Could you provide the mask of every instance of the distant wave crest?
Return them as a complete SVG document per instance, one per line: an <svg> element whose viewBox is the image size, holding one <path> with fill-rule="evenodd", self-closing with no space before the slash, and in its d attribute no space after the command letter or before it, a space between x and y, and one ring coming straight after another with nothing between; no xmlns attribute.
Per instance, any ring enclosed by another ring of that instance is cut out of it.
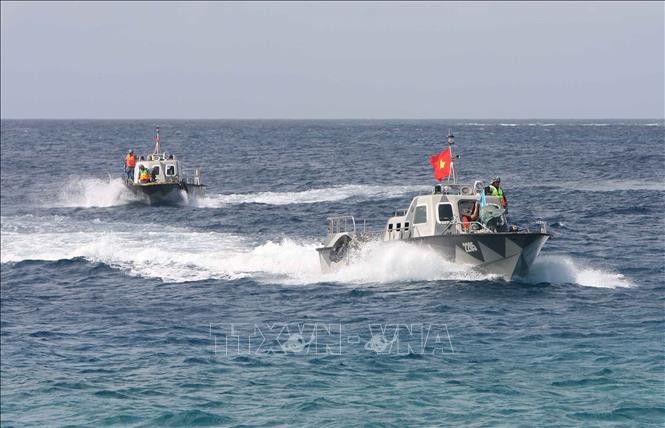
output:
<svg viewBox="0 0 665 428"><path fill-rule="evenodd" d="M549 187L568 191L572 190L594 192L636 191L634 190L651 191L665 191L665 183L657 179L651 180L642 180L620 179L609 179L604 181L595 180L573 181L545 184L537 184L537 186Z"/></svg>

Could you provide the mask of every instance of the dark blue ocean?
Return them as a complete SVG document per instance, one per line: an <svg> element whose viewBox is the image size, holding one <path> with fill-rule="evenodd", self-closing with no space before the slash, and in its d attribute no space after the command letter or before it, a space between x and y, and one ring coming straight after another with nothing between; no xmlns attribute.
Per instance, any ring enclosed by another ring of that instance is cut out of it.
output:
<svg viewBox="0 0 665 428"><path fill-rule="evenodd" d="M1 121L1 426L270 426L277 425L496 426L661 426L665 421L665 129L663 120L495 121L481 120L197 121ZM332 274L321 275L316 250L326 232L325 217L349 212L381 228L388 217L434 184L429 156L443 150L449 128L455 133L458 178L470 182L499 175L510 202L510 223L525 224L540 218L550 223L552 234L528 277L509 282L453 265L422 248L368 246L353 263ZM173 206L150 207L134 200L122 185L122 159L128 149L149 153L155 126L160 125L162 147L180 158L190 174L199 166L208 196Z"/></svg>

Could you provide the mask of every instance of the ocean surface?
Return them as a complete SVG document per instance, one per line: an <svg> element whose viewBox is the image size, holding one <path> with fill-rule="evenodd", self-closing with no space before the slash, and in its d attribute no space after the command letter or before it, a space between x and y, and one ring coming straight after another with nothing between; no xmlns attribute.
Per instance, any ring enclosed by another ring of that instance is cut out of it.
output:
<svg viewBox="0 0 665 428"><path fill-rule="evenodd" d="M482 120L196 121L55 121L3 120L1 126L1 426L269 426L276 425L499 426L661 426L665 421L665 126L663 120L495 121ZM380 228L395 209L406 208L415 194L429 192L434 181L428 157L443 150L449 128L455 133L458 178L468 182L500 175L509 200L511 223L524 224L540 218L550 223L552 234L528 277L508 282L454 265L420 247L368 245L353 263L332 274L321 274L316 251L326 233L326 216L351 213ZM161 127L161 146L181 159L190 174L200 167L208 197L174 206L149 207L135 200L122 186L122 159L128 149L150 153L156 124Z"/></svg>

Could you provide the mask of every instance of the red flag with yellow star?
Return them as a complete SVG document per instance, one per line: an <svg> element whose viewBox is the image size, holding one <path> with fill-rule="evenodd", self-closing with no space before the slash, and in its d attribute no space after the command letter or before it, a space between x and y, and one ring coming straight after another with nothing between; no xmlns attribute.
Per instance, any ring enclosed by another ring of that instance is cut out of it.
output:
<svg viewBox="0 0 665 428"><path fill-rule="evenodd" d="M430 161L431 164L434 168L434 177L439 181L440 181L449 176L451 172L451 156L450 147L438 154L431 156Z"/></svg>

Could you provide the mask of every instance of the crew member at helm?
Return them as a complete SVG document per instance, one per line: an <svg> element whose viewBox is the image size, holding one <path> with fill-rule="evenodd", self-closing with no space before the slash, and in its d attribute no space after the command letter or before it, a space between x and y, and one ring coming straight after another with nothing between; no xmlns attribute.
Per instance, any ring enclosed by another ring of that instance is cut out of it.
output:
<svg viewBox="0 0 665 428"><path fill-rule="evenodd" d="M478 201L473 201L472 205L465 210L462 219L462 226L464 231L469 231L471 227L472 222L476 222L478 220L479 210L479 205Z"/></svg>

